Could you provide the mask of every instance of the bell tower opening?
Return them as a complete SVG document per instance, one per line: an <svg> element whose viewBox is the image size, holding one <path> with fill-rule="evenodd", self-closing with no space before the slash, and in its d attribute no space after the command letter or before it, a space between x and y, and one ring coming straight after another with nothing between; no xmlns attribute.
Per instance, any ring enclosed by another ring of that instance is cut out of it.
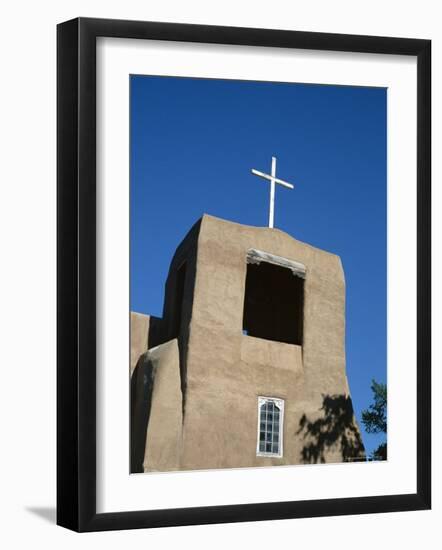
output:
<svg viewBox="0 0 442 550"><path fill-rule="evenodd" d="M249 250L247 257L247 267L244 302L243 319L243 333L249 336L301 346L303 341L303 328L304 288L305 268L303 264L256 250Z"/></svg>

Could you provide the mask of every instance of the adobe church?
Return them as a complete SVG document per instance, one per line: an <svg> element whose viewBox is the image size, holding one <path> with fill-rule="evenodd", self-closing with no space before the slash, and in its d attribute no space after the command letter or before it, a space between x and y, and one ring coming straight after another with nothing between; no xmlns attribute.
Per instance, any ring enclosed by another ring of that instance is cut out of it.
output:
<svg viewBox="0 0 442 550"><path fill-rule="evenodd" d="M143 472L250 467L364 460L364 450L350 399L345 360L345 281L340 257L306 244L273 227L252 227L204 215L192 228L178 247L171 262L166 285L162 319L131 312L131 472Z"/></svg>

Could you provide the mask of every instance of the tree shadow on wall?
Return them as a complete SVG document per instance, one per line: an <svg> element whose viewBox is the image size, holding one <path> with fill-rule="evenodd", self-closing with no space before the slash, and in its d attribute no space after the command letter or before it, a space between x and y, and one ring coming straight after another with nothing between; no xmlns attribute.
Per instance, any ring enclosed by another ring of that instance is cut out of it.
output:
<svg viewBox="0 0 442 550"><path fill-rule="evenodd" d="M304 414L300 420L298 435L302 433L305 443L301 453L303 462L307 464L320 463L325 463L327 453L331 451L337 451L341 453L343 462L365 461L365 452L361 437L354 416L352 403L349 396L342 394L338 395L324 395L321 410L323 415L312 421Z"/></svg>

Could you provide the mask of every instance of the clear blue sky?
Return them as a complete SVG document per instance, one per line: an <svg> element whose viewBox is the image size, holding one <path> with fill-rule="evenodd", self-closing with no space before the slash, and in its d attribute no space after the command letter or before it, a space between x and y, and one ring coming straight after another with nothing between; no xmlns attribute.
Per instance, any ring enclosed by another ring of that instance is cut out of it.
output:
<svg viewBox="0 0 442 550"><path fill-rule="evenodd" d="M162 316L164 286L170 261L177 246L194 222L206 213L244 224L267 226L269 185L249 172L251 168L269 172L272 154L278 158L277 175L295 184L293 191L278 186L276 193L275 226L300 240L340 255L346 276L346 337L347 371L355 412L360 422L360 412L372 402L371 379L386 382L386 89L372 88L139 76L132 76L130 82L131 112L131 199L131 249L130 272L132 310ZM378 445L379 437L363 433L364 444L369 452Z"/></svg>

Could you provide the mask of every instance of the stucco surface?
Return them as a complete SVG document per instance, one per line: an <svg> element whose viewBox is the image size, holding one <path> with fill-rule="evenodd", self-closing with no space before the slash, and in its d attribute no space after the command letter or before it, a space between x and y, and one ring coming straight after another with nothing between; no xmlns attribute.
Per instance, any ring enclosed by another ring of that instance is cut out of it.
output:
<svg viewBox="0 0 442 550"><path fill-rule="evenodd" d="M297 464L308 461L341 461L343 457L340 433L335 444L320 449L320 460L316 456L317 446L306 448L312 441L302 430L331 411L324 408L324 398L333 398L327 402L339 404L331 412L351 423L347 439L360 434L352 414L342 410L342 403L351 405L345 367L345 281L341 261L338 256L301 242L277 229L250 227L205 215L179 247L172 262L168 279L164 323L168 326L167 318L173 314L173 292L176 267L188 258L190 268L186 278L181 328L173 354L162 347L156 352L161 358L162 386L176 385L177 368L180 373L183 399L182 436L173 468L167 460L158 458L155 468L147 459L145 469L202 469ZM303 315L303 346L282 343L244 335L242 331L243 310L248 251L253 248L304 264L306 268ZM285 409L283 457L257 457L258 396L284 399ZM176 448L176 427L168 427L168 416L182 405L174 389L168 397L174 399L154 422L152 415L149 421L147 449L164 457L168 436L175 443L167 445L168 453ZM335 418L325 426L342 426ZM155 400L160 389L155 385L153 394ZM163 445L163 450L153 447Z"/></svg>
<svg viewBox="0 0 442 550"><path fill-rule="evenodd" d="M149 316L131 311L130 316L130 374L132 375L140 355L146 352L148 348Z"/></svg>
<svg viewBox="0 0 442 550"><path fill-rule="evenodd" d="M179 363L178 343L175 339L147 351L147 357L153 367L154 377L151 407L146 439L144 466L145 471L162 471L179 469L182 438L182 400Z"/></svg>

